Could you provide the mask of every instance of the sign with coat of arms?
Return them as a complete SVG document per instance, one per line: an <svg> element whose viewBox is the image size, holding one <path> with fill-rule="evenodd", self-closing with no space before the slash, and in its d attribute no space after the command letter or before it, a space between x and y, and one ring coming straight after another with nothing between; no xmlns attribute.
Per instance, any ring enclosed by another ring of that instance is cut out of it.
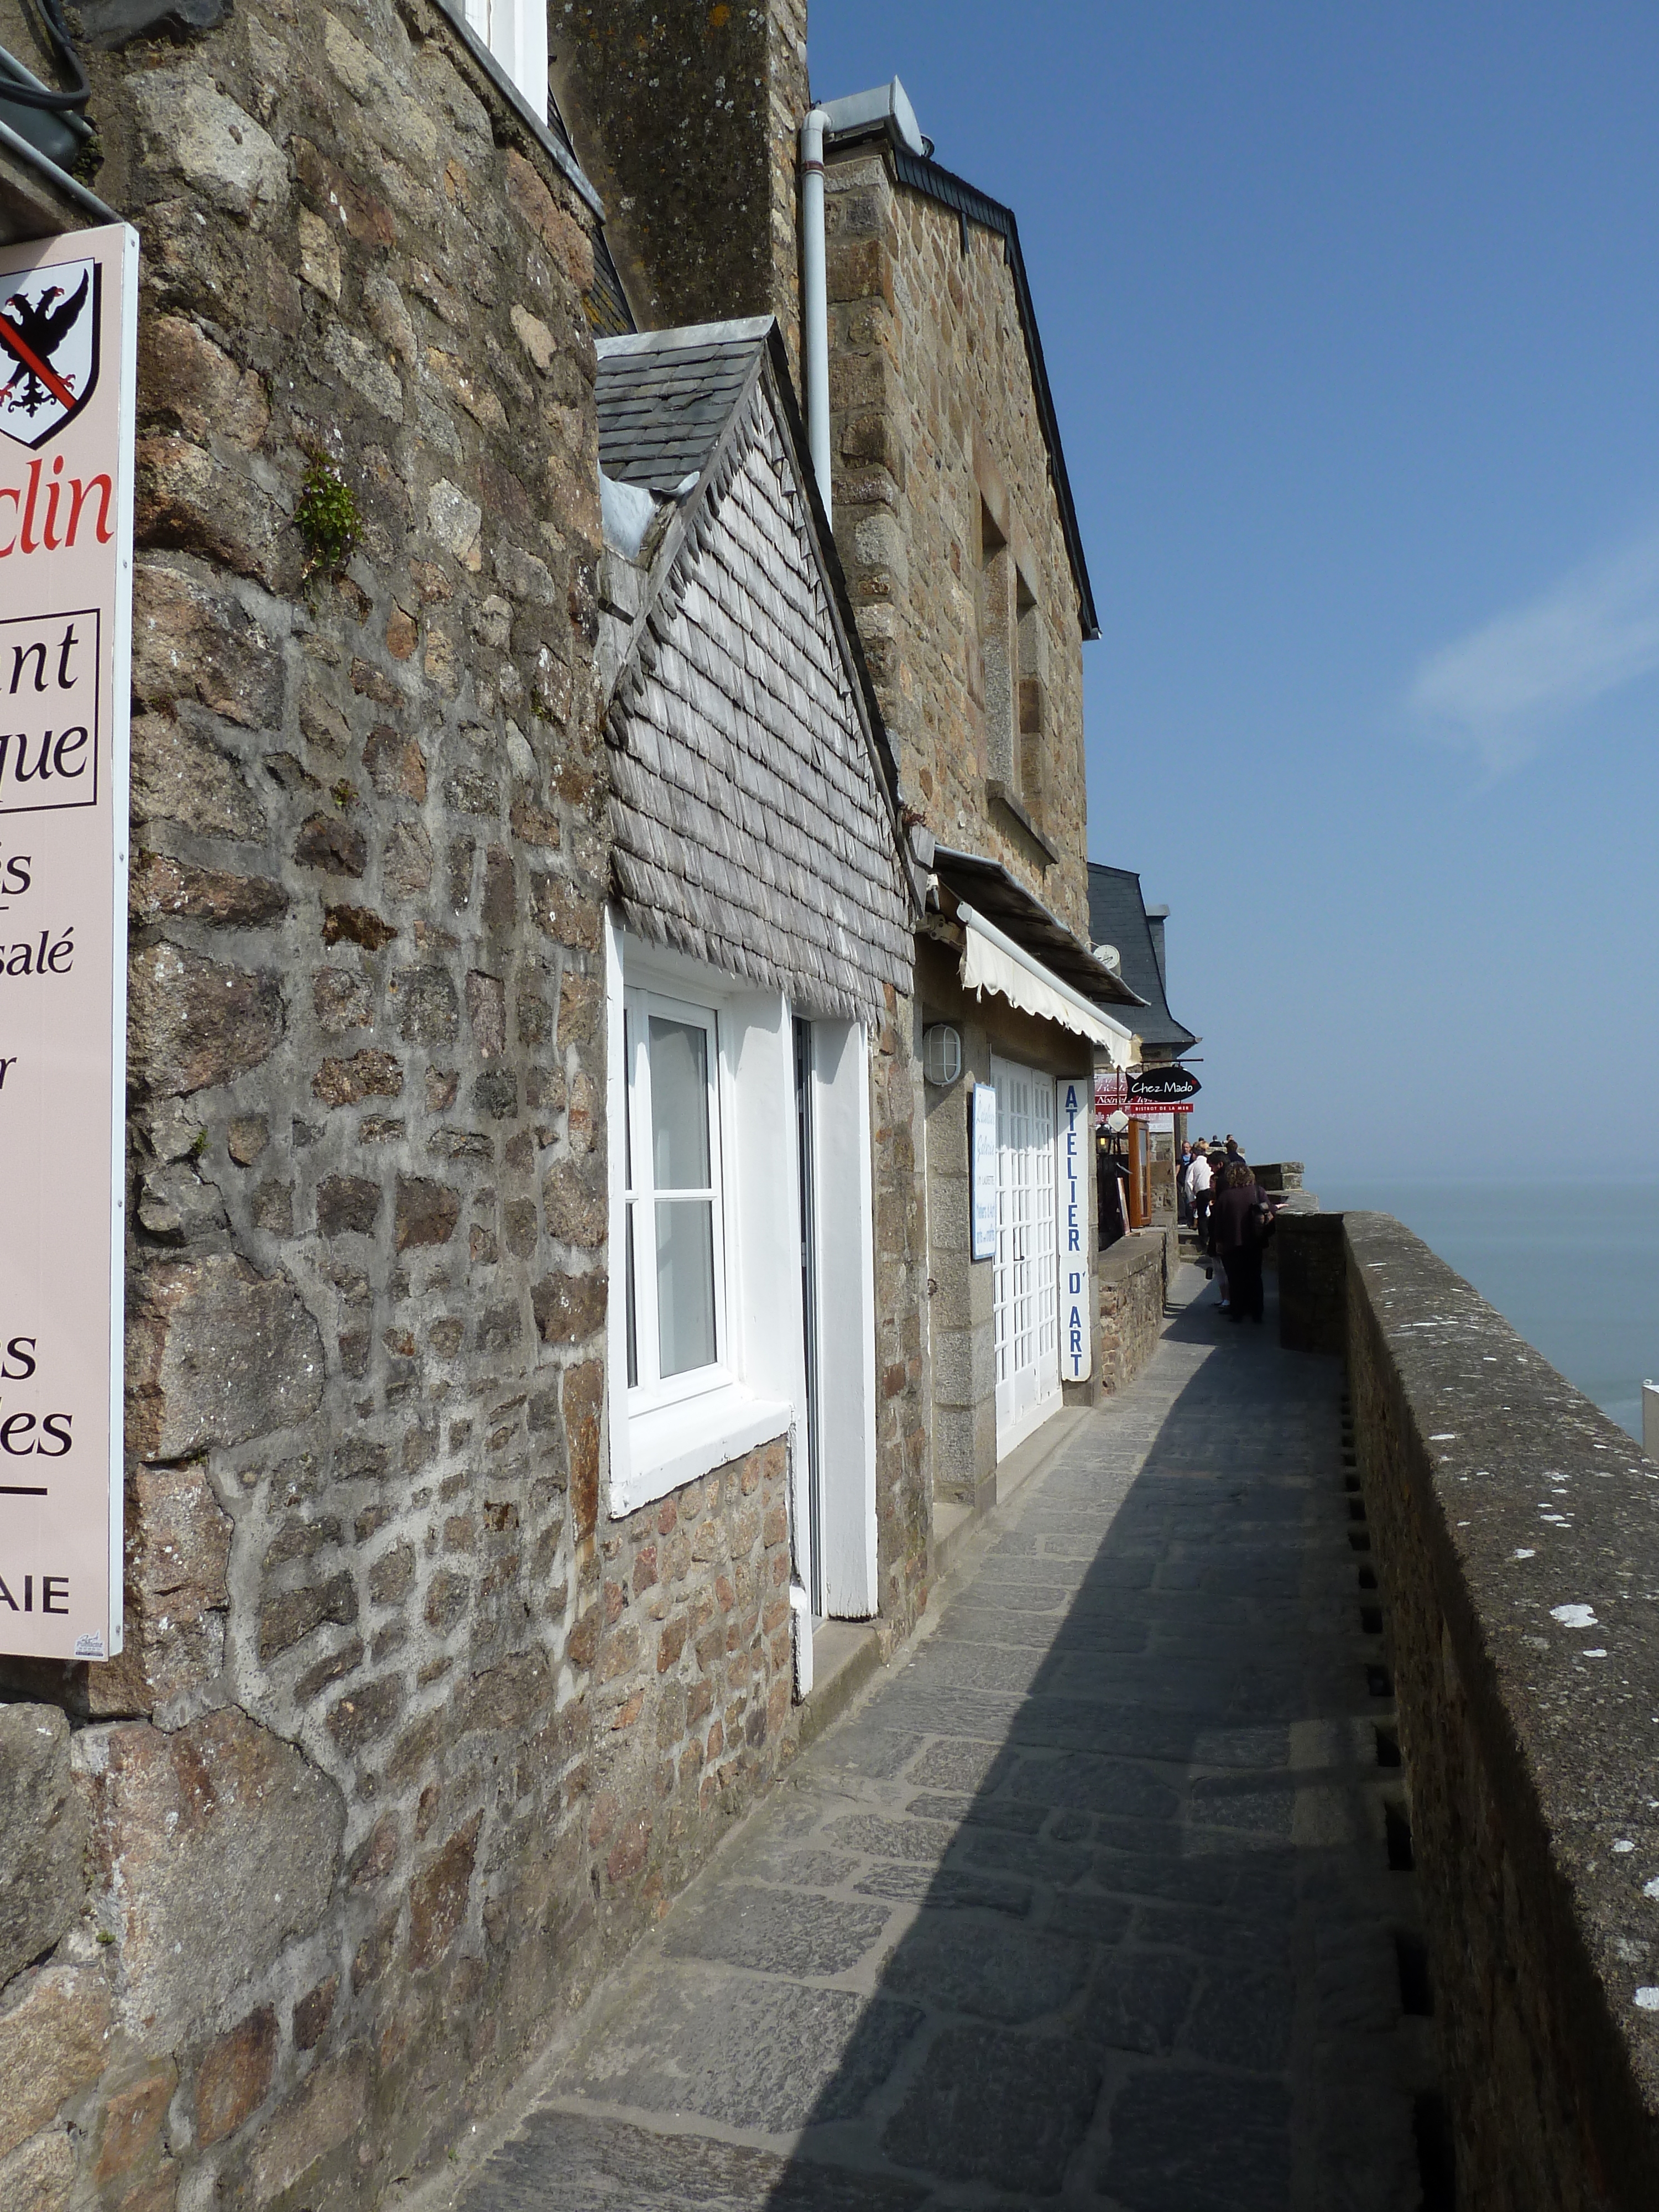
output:
<svg viewBox="0 0 1659 2212"><path fill-rule="evenodd" d="M122 1649L124 1139L128 775L137 234L120 223L0 249L0 1147L7 1164L0 1182L0 1651L69 1662L112 1658Z"/></svg>
<svg viewBox="0 0 1659 2212"><path fill-rule="evenodd" d="M86 408L98 386L103 271L96 258L78 257L0 277L0 434L32 450L44 446Z"/></svg>

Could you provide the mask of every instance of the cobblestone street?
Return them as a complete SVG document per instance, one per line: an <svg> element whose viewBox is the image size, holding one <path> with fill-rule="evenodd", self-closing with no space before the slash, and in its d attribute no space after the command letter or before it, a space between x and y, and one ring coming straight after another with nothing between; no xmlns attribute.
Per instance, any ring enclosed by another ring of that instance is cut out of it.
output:
<svg viewBox="0 0 1659 2212"><path fill-rule="evenodd" d="M1280 1351L1274 1327L1232 1328L1205 1294L1170 1321L1150 1366L1126 1393L1084 1420L992 1522L933 1605L931 1629L848 1717L811 1747L599 1998L517 2130L450 2193L465 2212L569 2212L596 2206L916 2208L1058 2202L1139 2212L1413 2212L1424 2200L1415 2132L1433 2074L1397 1764L1360 1508L1346 1486L1338 1364Z"/></svg>

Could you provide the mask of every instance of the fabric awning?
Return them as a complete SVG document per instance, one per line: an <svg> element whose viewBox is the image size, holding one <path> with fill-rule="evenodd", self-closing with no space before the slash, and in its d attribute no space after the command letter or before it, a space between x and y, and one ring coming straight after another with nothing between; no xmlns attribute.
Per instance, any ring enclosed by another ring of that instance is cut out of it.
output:
<svg viewBox="0 0 1659 2212"><path fill-rule="evenodd" d="M965 932L959 978L964 989L980 994L989 989L1027 1013L1057 1024L1091 1042L1113 1067L1126 1068L1139 1062L1139 1040L1131 1030L1088 1000L969 906L958 900L957 919Z"/></svg>

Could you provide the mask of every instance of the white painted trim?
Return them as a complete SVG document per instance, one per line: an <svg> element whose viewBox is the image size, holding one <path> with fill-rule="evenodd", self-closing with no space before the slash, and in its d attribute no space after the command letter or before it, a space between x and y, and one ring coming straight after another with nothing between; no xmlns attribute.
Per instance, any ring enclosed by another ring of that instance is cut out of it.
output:
<svg viewBox="0 0 1659 2212"><path fill-rule="evenodd" d="M629 1471L626 1484L618 1488L613 1460L611 1516L620 1518L789 1431L796 1409L787 1402L761 1399L732 1383L701 1400L688 1401L628 1417Z"/></svg>
<svg viewBox="0 0 1659 2212"><path fill-rule="evenodd" d="M861 1024L822 1018L812 1023L816 1193L816 1291L820 1320L817 1355L823 1585L826 1613L836 1618L866 1619L877 1613L875 1285L867 1039Z"/></svg>
<svg viewBox="0 0 1659 2212"><path fill-rule="evenodd" d="M805 1393L800 1299L792 1032L789 1008L780 994L760 991L676 952L626 935L614 913L607 910L605 940L608 1157L611 1231L607 1338L611 1431L610 1513L620 1518L765 1443L790 1435L793 1476L805 1459L800 1432ZM725 1344L720 1368L703 1371L710 1386L664 1403L629 1409L623 1297L624 1164L620 1133L629 1105L623 1048L623 1011L627 995L637 989L714 1010L717 1024Z"/></svg>

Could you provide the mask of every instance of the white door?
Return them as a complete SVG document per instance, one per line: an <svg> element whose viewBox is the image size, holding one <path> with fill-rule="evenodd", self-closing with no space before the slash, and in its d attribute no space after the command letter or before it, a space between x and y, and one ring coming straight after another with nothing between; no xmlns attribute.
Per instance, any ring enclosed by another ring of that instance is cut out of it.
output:
<svg viewBox="0 0 1659 2212"><path fill-rule="evenodd" d="M1001 1460L1057 1409L1061 1401L1059 1354L1054 1080L1024 1066L993 1059L992 1077L997 1097L998 1150L998 1236L994 1286L995 1328L997 1452Z"/></svg>

